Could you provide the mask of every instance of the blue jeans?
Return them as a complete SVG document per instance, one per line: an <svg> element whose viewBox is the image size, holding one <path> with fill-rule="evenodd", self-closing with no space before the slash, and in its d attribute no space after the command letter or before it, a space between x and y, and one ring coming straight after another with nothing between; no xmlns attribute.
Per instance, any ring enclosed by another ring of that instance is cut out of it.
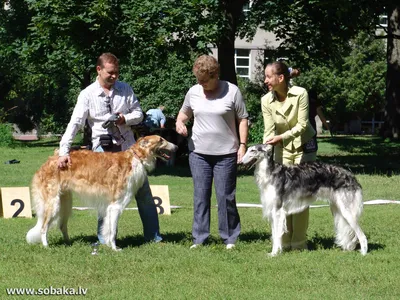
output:
<svg viewBox="0 0 400 300"><path fill-rule="evenodd" d="M155 205L149 184L147 177L142 187L140 188L135 196L140 217L143 225L144 237L146 241L151 241L158 242L162 240L162 238L159 232L159 223L157 210ZM98 223L97 232L98 238L100 243L104 244L105 242L103 237L101 234L101 229L104 221L102 216L98 215ZM104 152L101 146L100 146L93 150L95 152Z"/></svg>
<svg viewBox="0 0 400 300"><path fill-rule="evenodd" d="M212 187L213 180L214 180L218 209L218 215L219 233L225 244L234 244L239 236L241 230L239 213L237 209L235 196L236 192L237 166L237 153L216 156L212 155L204 155L193 152L189 153L189 162L193 179L194 187L194 216L192 232L194 244L203 244L210 234L210 214Z"/></svg>

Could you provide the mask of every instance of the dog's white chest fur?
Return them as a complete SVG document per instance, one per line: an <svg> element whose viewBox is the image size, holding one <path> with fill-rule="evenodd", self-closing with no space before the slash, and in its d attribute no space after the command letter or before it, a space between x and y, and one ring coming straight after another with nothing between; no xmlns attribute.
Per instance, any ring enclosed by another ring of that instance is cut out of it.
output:
<svg viewBox="0 0 400 300"><path fill-rule="evenodd" d="M123 194L122 192L123 197L117 200L120 202L123 209L131 202L133 196L135 196L138 190L142 187L147 176L147 173L145 168L142 163L138 160L134 158L132 162L132 171L130 175L127 179L126 190Z"/></svg>

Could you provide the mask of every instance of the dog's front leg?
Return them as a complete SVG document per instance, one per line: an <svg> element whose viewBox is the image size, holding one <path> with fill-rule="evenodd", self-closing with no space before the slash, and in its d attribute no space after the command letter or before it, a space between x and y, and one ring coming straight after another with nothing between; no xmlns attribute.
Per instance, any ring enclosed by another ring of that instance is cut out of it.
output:
<svg viewBox="0 0 400 300"><path fill-rule="evenodd" d="M282 252L282 237L284 233L285 221L286 215L283 209L282 208L278 209L274 208L271 214L271 218L272 240L272 252L268 255L272 257L276 256Z"/></svg>

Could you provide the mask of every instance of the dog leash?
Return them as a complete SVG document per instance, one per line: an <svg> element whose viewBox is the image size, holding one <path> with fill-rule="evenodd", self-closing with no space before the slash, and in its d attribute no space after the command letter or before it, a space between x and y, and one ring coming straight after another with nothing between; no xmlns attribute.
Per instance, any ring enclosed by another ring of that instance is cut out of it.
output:
<svg viewBox="0 0 400 300"><path fill-rule="evenodd" d="M140 158L137 154L133 149L131 149L134 155L135 157L136 155L136 158L140 160Z"/></svg>

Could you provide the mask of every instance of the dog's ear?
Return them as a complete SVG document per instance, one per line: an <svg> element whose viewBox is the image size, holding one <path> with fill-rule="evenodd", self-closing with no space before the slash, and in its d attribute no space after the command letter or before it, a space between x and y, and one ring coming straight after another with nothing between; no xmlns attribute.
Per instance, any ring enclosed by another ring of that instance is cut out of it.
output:
<svg viewBox="0 0 400 300"><path fill-rule="evenodd" d="M139 142L139 146L142 147L146 147L148 144L149 143L147 139L145 138L141 138L137 141Z"/></svg>
<svg viewBox="0 0 400 300"><path fill-rule="evenodd" d="M273 159L275 147L272 145L267 145L267 151L266 151L268 159L272 161Z"/></svg>
<svg viewBox="0 0 400 300"><path fill-rule="evenodd" d="M271 145L265 144L259 144L257 148L260 151L266 153L268 153L270 150Z"/></svg>
<svg viewBox="0 0 400 300"><path fill-rule="evenodd" d="M273 157L274 147L273 145L265 144L261 144L260 147L260 149L268 159L271 159Z"/></svg>

